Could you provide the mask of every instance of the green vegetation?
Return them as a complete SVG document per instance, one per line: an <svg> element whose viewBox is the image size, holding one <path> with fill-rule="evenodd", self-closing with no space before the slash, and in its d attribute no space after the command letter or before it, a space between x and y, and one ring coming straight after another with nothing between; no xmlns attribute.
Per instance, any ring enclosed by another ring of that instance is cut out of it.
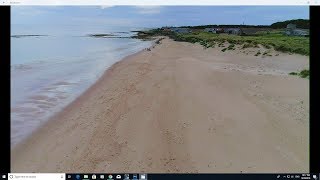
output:
<svg viewBox="0 0 320 180"><path fill-rule="evenodd" d="M272 48L271 45L266 44L263 46L267 49L271 49Z"/></svg>
<svg viewBox="0 0 320 180"><path fill-rule="evenodd" d="M194 32L190 33L176 33L169 31L164 31L160 29L154 29L147 31L138 31L138 35L133 37L134 38L144 39L149 40L156 36L167 36L176 41L180 41L194 43L199 43L205 47L203 48L215 47L215 44L218 44L218 47L224 47L224 43L227 42L234 45L226 49L229 50L233 50L236 45L242 45L242 49L249 48L258 48L260 44L267 49L273 48L278 51L289 53L295 53L303 55L309 55L309 37L288 36L284 35L283 30L278 29L269 31L261 31L257 33L252 36L247 35L247 36L232 35L221 33L223 34L216 34L207 32L199 31Z"/></svg>
<svg viewBox="0 0 320 180"><path fill-rule="evenodd" d="M160 29L151 29L153 30L143 31L131 31L133 32L137 32L137 35L131 37L134 38L135 38L143 40L150 40L154 38L152 37L159 36L166 36L171 37L175 34L173 32L167 31L169 32L163 31Z"/></svg>
<svg viewBox="0 0 320 180"><path fill-rule="evenodd" d="M268 28L271 26L265 25L201 25L199 26L180 26L180 28L186 28L197 29L214 28Z"/></svg>
<svg viewBox="0 0 320 180"><path fill-rule="evenodd" d="M306 70L303 70L297 73L298 72L292 72L288 74L291 75L297 75L301 77L302 78L309 78L309 74L310 76L309 71L310 70L304 69Z"/></svg>
<svg viewBox="0 0 320 180"><path fill-rule="evenodd" d="M286 28L287 25L291 23L297 25L297 28L308 29L309 29L310 21L307 19L292 19L294 20L290 20L279 22L274 23L269 26L267 25L220 25L214 24L216 25L208 25L190 26L181 26L181 28L201 29L210 28L271 28L275 29Z"/></svg>
<svg viewBox="0 0 320 180"><path fill-rule="evenodd" d="M262 54L265 56L273 56L271 55L270 53L269 55L270 51L266 51Z"/></svg>
<svg viewBox="0 0 320 180"><path fill-rule="evenodd" d="M290 72L289 75L298 75L298 73L296 72Z"/></svg>
<svg viewBox="0 0 320 180"><path fill-rule="evenodd" d="M225 47L224 44L224 42L220 42L219 45L219 47Z"/></svg>
<svg viewBox="0 0 320 180"><path fill-rule="evenodd" d="M305 55L309 55L309 38L305 37L286 36L281 33L273 33L265 34L257 36L242 36L223 34L216 34L204 32L201 32L197 34L175 34L170 37L177 41L184 41L193 43L198 42L204 41L208 43L213 42L220 43L219 46L226 41L232 44L236 44L240 45L243 44L242 48L256 47L260 44L269 49L272 47L278 51L291 53L295 53Z"/></svg>
<svg viewBox="0 0 320 180"><path fill-rule="evenodd" d="M255 56L259 56L261 54L260 49L255 55Z"/></svg>
<svg viewBox="0 0 320 180"><path fill-rule="evenodd" d="M230 44L227 49L228 50L235 50L235 45L234 44Z"/></svg>
<svg viewBox="0 0 320 180"><path fill-rule="evenodd" d="M92 37L101 38L108 37L112 37L116 35L110 34L89 34L88 36Z"/></svg>
<svg viewBox="0 0 320 180"><path fill-rule="evenodd" d="M205 50L206 48L215 47L215 43L213 42L201 41L199 42L203 47L204 45Z"/></svg>
<svg viewBox="0 0 320 180"><path fill-rule="evenodd" d="M303 70L299 73L299 75L300 77L305 78L309 77L309 70L305 70L307 69Z"/></svg>
<svg viewBox="0 0 320 180"><path fill-rule="evenodd" d="M242 49L251 48L258 48L258 45L253 43L244 43L242 47Z"/></svg>
<svg viewBox="0 0 320 180"><path fill-rule="evenodd" d="M282 28L287 28L285 27L289 24L296 24L297 26L297 28L308 29L309 29L310 23L310 21L306 19L296 19L294 20L289 20L281 22L277 22L270 25L271 28L277 29Z"/></svg>

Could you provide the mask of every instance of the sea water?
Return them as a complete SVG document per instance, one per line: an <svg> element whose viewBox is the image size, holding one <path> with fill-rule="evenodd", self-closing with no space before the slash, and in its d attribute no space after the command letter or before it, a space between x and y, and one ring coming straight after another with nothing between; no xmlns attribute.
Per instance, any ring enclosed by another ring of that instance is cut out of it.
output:
<svg viewBox="0 0 320 180"><path fill-rule="evenodd" d="M24 26L13 25L11 35L47 35L45 36L31 36L11 37L11 145L12 147L24 139L45 122L53 115L61 110L78 96L91 86L111 65L129 55L137 52L151 45L151 42L128 38L133 34L130 28L106 28L88 29L80 31L75 27L60 28L55 30L51 29L44 30L40 28L31 27L27 28ZM102 33L113 34L117 36L113 38L97 38L86 36L91 33Z"/></svg>

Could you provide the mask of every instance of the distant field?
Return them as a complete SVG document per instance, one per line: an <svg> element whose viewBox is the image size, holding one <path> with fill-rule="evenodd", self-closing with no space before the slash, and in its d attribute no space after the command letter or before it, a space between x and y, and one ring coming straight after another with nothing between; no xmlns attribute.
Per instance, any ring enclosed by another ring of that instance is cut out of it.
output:
<svg viewBox="0 0 320 180"><path fill-rule="evenodd" d="M296 37L283 35L282 30L274 30L268 33L266 32L260 32L253 36L243 36L223 34L217 34L205 32L199 32L183 34L179 34L170 32L165 32L158 30L151 30L141 34L140 33L141 37L147 37L157 35L166 35L173 39L177 41L184 41L194 43L198 42L206 47L214 47L217 43L228 42L232 44L243 45L243 48L252 47L257 47L258 43L269 49L272 47L278 51L291 53L295 53L305 55L309 55L309 37Z"/></svg>

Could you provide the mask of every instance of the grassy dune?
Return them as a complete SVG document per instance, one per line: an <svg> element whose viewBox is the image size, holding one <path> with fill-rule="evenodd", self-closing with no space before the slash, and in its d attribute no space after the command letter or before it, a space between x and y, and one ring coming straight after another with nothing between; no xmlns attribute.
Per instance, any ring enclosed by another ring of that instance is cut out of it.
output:
<svg viewBox="0 0 320 180"><path fill-rule="evenodd" d="M243 45L243 48L252 47L257 47L258 43L269 49L272 47L278 51L291 53L295 53L305 55L309 55L309 37L300 37L284 36L280 31L276 31L268 34L266 33L261 33L254 36L243 36L223 34L216 34L204 32L185 34L176 34L172 37L178 41L185 41L194 43L197 42L207 47L214 47L218 43L224 42L228 42L232 44Z"/></svg>
<svg viewBox="0 0 320 180"><path fill-rule="evenodd" d="M216 46L224 42L228 42L232 44L243 45L243 48L253 47L257 47L258 43L262 45L268 49L273 48L278 51L290 53L295 53L303 55L309 55L309 37L296 37L283 35L282 30L274 30L268 33L266 32L260 32L252 36L243 36L223 34L217 34L205 32L198 32L183 34L179 34L171 32L165 32L158 29L153 29L155 30L146 31L142 33L136 37L149 38L153 36L159 35L163 35L168 36L173 39L177 41L182 41L194 43L199 43L207 48Z"/></svg>

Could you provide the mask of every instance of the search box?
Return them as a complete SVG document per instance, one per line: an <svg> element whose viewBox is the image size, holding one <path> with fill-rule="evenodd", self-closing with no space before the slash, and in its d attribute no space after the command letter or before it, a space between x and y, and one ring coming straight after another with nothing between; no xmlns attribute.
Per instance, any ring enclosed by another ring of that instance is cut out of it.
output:
<svg viewBox="0 0 320 180"><path fill-rule="evenodd" d="M9 173L8 175L8 179L11 180L64 180L65 178L65 173Z"/></svg>

